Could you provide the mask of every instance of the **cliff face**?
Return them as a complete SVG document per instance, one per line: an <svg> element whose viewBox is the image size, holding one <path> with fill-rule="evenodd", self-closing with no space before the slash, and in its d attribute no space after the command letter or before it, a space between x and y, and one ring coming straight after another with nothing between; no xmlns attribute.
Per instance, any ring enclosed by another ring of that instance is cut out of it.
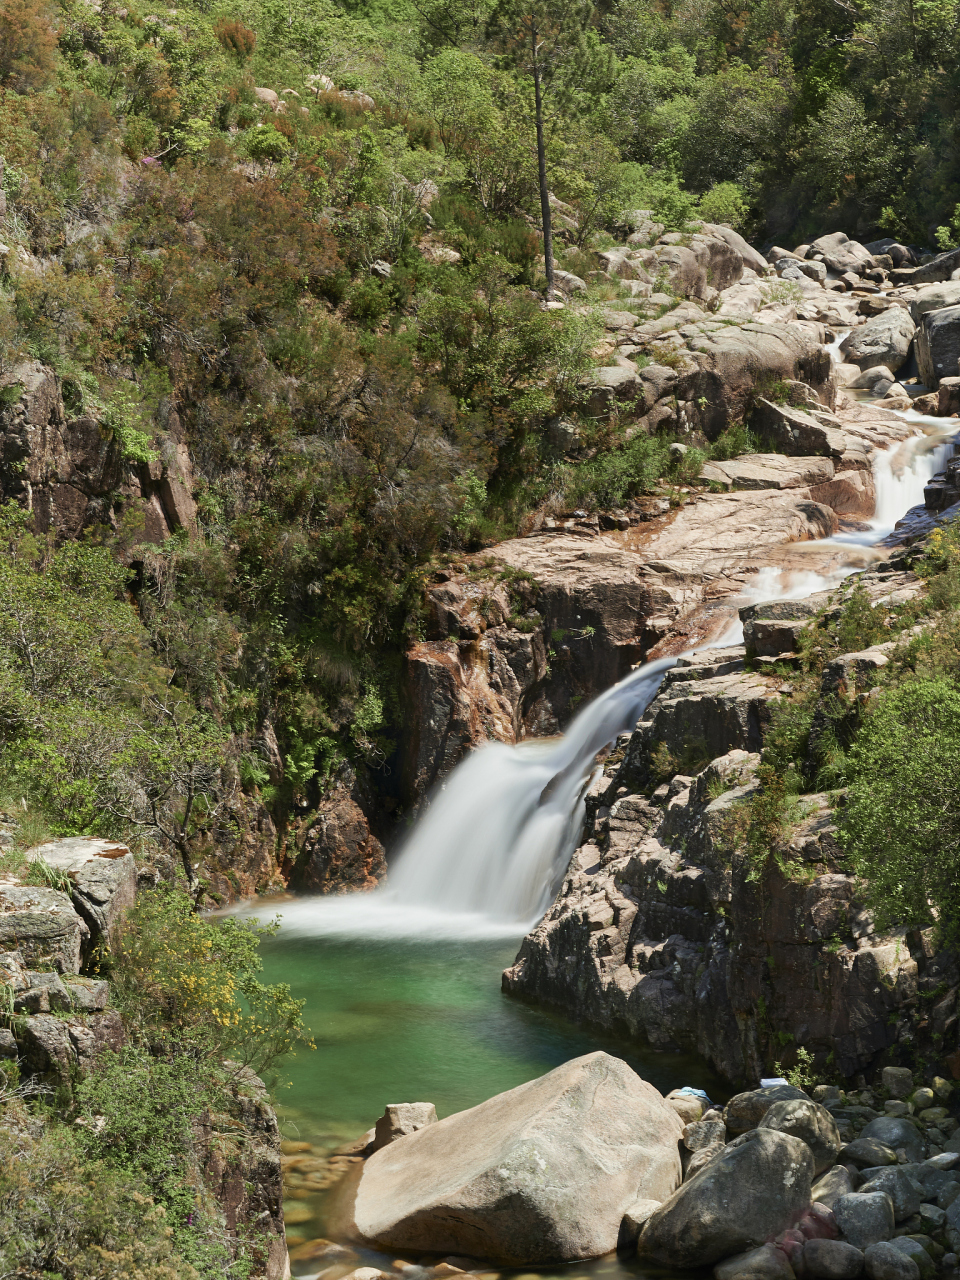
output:
<svg viewBox="0 0 960 1280"><path fill-rule="evenodd" d="M167 402L162 409L157 461L132 463L125 460L118 442L101 422L89 415L71 417L65 409L62 384L52 369L33 360L14 365L4 376L1 388L9 393L0 410L0 491L35 513L38 532L50 532L61 538L72 538L96 524L117 528L120 513L131 506L137 514L143 541L159 543L174 530L195 530L196 508L192 494L193 472L175 409Z"/></svg>
<svg viewBox="0 0 960 1280"><path fill-rule="evenodd" d="M489 739L508 743L560 733L582 705L624 677L637 663L715 641L735 615L737 597L753 591L761 570L828 571L842 561L840 548L804 546L873 514L875 495L868 451L888 447L912 433L909 425L885 410L844 399L834 414L821 404L822 416L834 424L809 456L757 454L705 467L714 491L691 491L676 508L663 499L638 499L616 515L590 516L583 512L541 521L528 535L503 542L436 576L426 591L427 634L405 654L403 734L400 747L404 801L414 806L474 747Z"/></svg>
<svg viewBox="0 0 960 1280"><path fill-rule="evenodd" d="M952 954L934 952L929 933L879 936L837 842L829 794L802 795L787 839L761 861L744 850L745 805L758 794L756 772L772 699L789 699L793 690L784 675L750 671L742 648L698 652L668 673L664 686L641 722L590 787L590 823L555 903L522 945L516 963L503 974L503 990L663 1048L700 1053L730 1082L755 1081L778 1059L790 1062L800 1046L848 1079L872 1065L883 1052L929 1040L941 1045L956 1040L957 965ZM857 673L886 662L882 648L836 660L824 673L825 690L855 697ZM914 579L886 568L860 578L874 600L902 598L919 590ZM650 783L650 752L659 743L675 758L700 761L655 789Z"/></svg>

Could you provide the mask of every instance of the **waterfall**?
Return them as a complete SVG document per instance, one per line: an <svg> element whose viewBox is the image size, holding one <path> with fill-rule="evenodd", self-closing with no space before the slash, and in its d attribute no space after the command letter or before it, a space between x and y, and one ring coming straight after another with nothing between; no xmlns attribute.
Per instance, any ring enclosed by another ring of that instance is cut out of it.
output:
<svg viewBox="0 0 960 1280"><path fill-rule="evenodd" d="M473 751L440 786L393 862L388 884L366 894L304 899L284 906L284 932L318 936L516 937L534 923L554 896L580 836L584 814L584 792L594 770L597 753L634 725L657 693L665 672L678 662L673 657L645 664L583 708L562 737L510 746L492 742ZM870 545L884 539L908 508L922 502L924 486L952 454L956 424L907 411L898 415L917 425L917 435L873 457L878 504L868 531L836 535L830 543ZM758 573L747 599L798 599L835 585L855 568L839 568L828 576L812 571L788 574L769 566ZM742 627L736 619L712 648L742 642ZM843 334L829 348L835 356Z"/></svg>

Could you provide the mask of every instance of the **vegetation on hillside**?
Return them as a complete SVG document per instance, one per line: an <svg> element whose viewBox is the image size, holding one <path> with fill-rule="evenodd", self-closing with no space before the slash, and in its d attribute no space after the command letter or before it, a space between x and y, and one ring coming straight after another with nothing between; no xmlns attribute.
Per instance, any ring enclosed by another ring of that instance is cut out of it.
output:
<svg viewBox="0 0 960 1280"><path fill-rule="evenodd" d="M195 915L190 895L163 887L141 896L110 951L101 956L99 975L110 980L111 1004L120 1011L126 1044L117 1051L102 1050L93 1069L66 1082L21 1081L15 1062L0 1059L0 1263L4 1274L59 1276L66 1280L137 1276L150 1280L263 1275L266 1239L248 1226L239 1232L229 1230L217 1183L233 1168L240 1168L254 1136L246 1130L237 1096L257 1097L259 1088L245 1068L269 1073L287 1053L313 1046L303 1033L300 1006L285 987L260 983L259 927L230 919L218 922ZM12 1015L0 1011L0 1027L13 1021Z"/></svg>
<svg viewBox="0 0 960 1280"><path fill-rule="evenodd" d="M737 811L730 838L754 860L756 876L772 857L787 874L806 875L806 868L789 860L785 842L805 810L804 795L826 792L835 807L841 849L881 930L932 930L939 944L956 947L960 912L956 875L960 813L956 781L960 726L960 525L956 522L933 531L913 567L924 580L925 592L905 604L875 606L856 579L842 588L839 602L812 621L800 635L798 662L785 668L790 692L774 702L759 769L760 791ZM886 664L859 670L838 685L823 681L824 669L842 654L858 653L878 644L889 645Z"/></svg>
<svg viewBox="0 0 960 1280"><path fill-rule="evenodd" d="M740 6L624 0L599 6L476 0L310 0L293 7L268 0L184 4L3 0L0 9L0 239L0 381L4 405L13 402L18 361L40 359L58 372L69 414L91 414L127 459L147 466L174 411L193 465L200 535L147 546L133 505L90 533L85 547L57 551L11 515L5 518L3 573L29 616L4 615L2 741L10 782L57 830L149 832L177 853L189 880L202 842L237 823L225 794L253 790L278 818L311 808L343 761L384 768L382 792L393 788L399 653L420 632L422 585L432 563L515 531L537 506L611 505L656 487L670 467L667 439L626 439L621 427L585 417L578 388L599 335L589 304L624 303L614 282L590 278L586 309L544 310L542 176L550 188L557 266L591 276L592 257L643 208L674 229L698 216L794 241L832 228L946 243L954 238L960 179L955 150L958 5L788 5L748 0ZM78 660L34 672L18 626ZM564 458L549 425L565 413L578 418L581 460ZM266 732L278 742L279 770L258 744ZM531 62L531 20L542 39Z"/></svg>

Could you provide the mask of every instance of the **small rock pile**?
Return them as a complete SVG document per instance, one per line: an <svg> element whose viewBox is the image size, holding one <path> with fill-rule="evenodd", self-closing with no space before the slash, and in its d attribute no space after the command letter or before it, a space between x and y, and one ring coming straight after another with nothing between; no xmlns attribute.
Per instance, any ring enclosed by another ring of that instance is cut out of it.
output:
<svg viewBox="0 0 960 1280"><path fill-rule="evenodd" d="M935 1076L930 1087L917 1087L907 1068L886 1067L879 1090L845 1095L833 1086L818 1086L811 1096L785 1083L737 1095L721 1110L713 1107L684 1127L684 1183L670 1199L638 1220L636 1212L625 1220L621 1244L636 1244L639 1256L662 1265L690 1267L714 1264L716 1280L789 1280L795 1276L821 1277L825 1280L919 1280L955 1272L960 1241L960 1137L950 1107L955 1090L948 1080ZM689 1094L682 1099L686 1115L700 1106Z"/></svg>

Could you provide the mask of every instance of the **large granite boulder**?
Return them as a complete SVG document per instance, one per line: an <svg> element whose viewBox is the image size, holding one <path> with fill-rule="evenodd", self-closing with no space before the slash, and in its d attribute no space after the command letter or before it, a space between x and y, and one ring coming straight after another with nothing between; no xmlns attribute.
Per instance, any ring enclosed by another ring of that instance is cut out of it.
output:
<svg viewBox="0 0 960 1280"><path fill-rule="evenodd" d="M859 1189L860 1194L883 1192L889 1196L893 1205L895 1221L899 1223L917 1213L924 1198L924 1188L907 1170L904 1166L897 1165L865 1170L863 1174L865 1181Z"/></svg>
<svg viewBox="0 0 960 1280"><path fill-rule="evenodd" d="M770 1086L737 1094L726 1104L724 1118L727 1129L734 1135L742 1134L758 1127L771 1107L780 1102L809 1101L809 1096L797 1087L787 1084Z"/></svg>
<svg viewBox="0 0 960 1280"><path fill-rule="evenodd" d="M704 223L702 227L702 233L723 240L740 254L743 267L750 269L762 276L767 268L767 260L739 234L730 227L724 224L716 224ZM724 286L716 285L715 287L721 288Z"/></svg>
<svg viewBox="0 0 960 1280"><path fill-rule="evenodd" d="M884 1191L864 1193L854 1193L840 1197L832 1209L844 1240L860 1249L865 1249L874 1244L888 1240L893 1234L895 1227L893 1203Z"/></svg>
<svg viewBox="0 0 960 1280"><path fill-rule="evenodd" d="M499 1265L518 1266L596 1257L615 1249L623 1215L639 1199L667 1200L680 1182L681 1170L678 1146L683 1124L659 1093L620 1060L599 1051L570 1061L544 1076L404 1137L372 1155L365 1164L353 1205L356 1234L382 1248L485 1257Z"/></svg>
<svg viewBox="0 0 960 1280"><path fill-rule="evenodd" d="M927 387L934 389L938 387L941 379L957 377L960 372L960 304L926 312L923 316L917 331L916 346L917 362L921 378Z"/></svg>
<svg viewBox="0 0 960 1280"><path fill-rule="evenodd" d="M889 1243L880 1242L867 1247L864 1254L865 1270L869 1280L920 1280L921 1273L914 1259Z"/></svg>
<svg viewBox="0 0 960 1280"><path fill-rule="evenodd" d="M759 1128L770 1128L799 1138L809 1146L815 1159L815 1176L825 1173L834 1163L841 1146L840 1134L835 1120L825 1107L806 1099L779 1101L769 1108L760 1123Z"/></svg>
<svg viewBox="0 0 960 1280"><path fill-rule="evenodd" d="M869 319L864 325L853 330L841 345L844 361L857 366L864 370L881 365L895 372L906 362L916 329L916 322L904 308L892 307Z"/></svg>
<svg viewBox="0 0 960 1280"><path fill-rule="evenodd" d="M725 461L706 463L701 472L701 479L718 483L734 490L798 488L826 484L834 479L834 463L828 458L818 456L790 458L780 454L758 453L739 457Z"/></svg>
<svg viewBox="0 0 960 1280"><path fill-rule="evenodd" d="M866 1124L860 1134L860 1139L873 1139L885 1145L894 1151L905 1150L910 1161L920 1163L925 1155L923 1138L919 1130L909 1119L883 1115Z"/></svg>
<svg viewBox="0 0 960 1280"><path fill-rule="evenodd" d="M952 249L938 255L925 264L916 268L911 274L909 283L917 285L951 280L954 271L960 269L960 249Z"/></svg>
<svg viewBox="0 0 960 1280"><path fill-rule="evenodd" d="M951 280L925 286L919 290L909 304L909 311L915 323L919 324L923 317L927 312L960 305L960 281Z"/></svg>
<svg viewBox="0 0 960 1280"><path fill-rule="evenodd" d="M56 889L11 883L0 884L0 951L19 951L28 966L52 965L60 973L75 973L79 971L82 945L89 937L90 931L74 908L69 895Z"/></svg>
<svg viewBox="0 0 960 1280"><path fill-rule="evenodd" d="M757 432L769 439L778 451L789 456L820 456L841 458L847 449L847 437L839 427L807 410L788 405L780 405L761 397L754 409L752 425Z"/></svg>
<svg viewBox="0 0 960 1280"><path fill-rule="evenodd" d="M811 259L821 257L829 269L839 273L852 272L858 275L873 266L873 257L863 245L851 240L844 232L835 232L818 238L810 245L806 256Z"/></svg>
<svg viewBox="0 0 960 1280"><path fill-rule="evenodd" d="M830 396L832 369L829 357L815 334L796 324L771 324L756 320L739 326L706 317L701 323L678 328L690 361L695 367L680 371L676 392L678 398L696 406L700 428L712 440L735 418L741 416L761 377L771 383L778 381L801 381L826 401ZM820 453L820 448L789 452Z"/></svg>
<svg viewBox="0 0 960 1280"><path fill-rule="evenodd" d="M136 900L137 872L133 855L127 847L116 842L92 837L70 837L40 845L28 853L28 858L41 861L68 877L72 885L71 896L74 907L89 929L92 942L109 941L116 928Z"/></svg>
<svg viewBox="0 0 960 1280"><path fill-rule="evenodd" d="M761 1245L798 1219L809 1203L815 1160L803 1141L771 1129L755 1129L730 1144L704 1168L676 1192L649 1218L638 1240L638 1256L643 1260L669 1267L691 1268L707 1266L720 1259Z"/></svg>

